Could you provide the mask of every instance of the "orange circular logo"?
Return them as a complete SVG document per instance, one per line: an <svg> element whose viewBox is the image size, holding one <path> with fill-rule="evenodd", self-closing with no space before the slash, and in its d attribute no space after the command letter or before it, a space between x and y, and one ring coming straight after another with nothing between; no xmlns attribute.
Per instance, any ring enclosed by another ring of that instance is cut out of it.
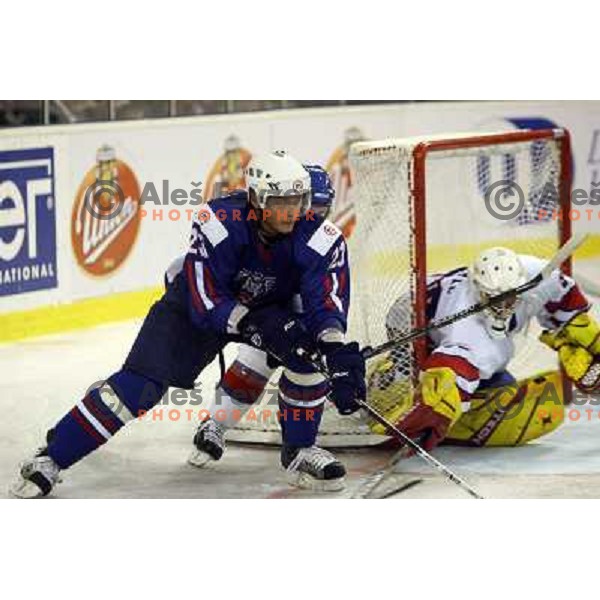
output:
<svg viewBox="0 0 600 600"><path fill-rule="evenodd" d="M227 194L239 189L245 189L246 185L245 175L244 171L251 158L251 153L246 149L242 147L239 138L233 135L225 139L224 152L217 160L213 166L206 180L204 200L208 201Z"/></svg>
<svg viewBox="0 0 600 600"><path fill-rule="evenodd" d="M109 146L102 146L97 152L97 164L86 173L78 189L73 206L71 225L71 238L73 250L78 264L87 272L95 276L108 275L122 264L130 253L139 231L141 217L139 201L141 193L136 176L127 164L117 159L114 149Z"/></svg>

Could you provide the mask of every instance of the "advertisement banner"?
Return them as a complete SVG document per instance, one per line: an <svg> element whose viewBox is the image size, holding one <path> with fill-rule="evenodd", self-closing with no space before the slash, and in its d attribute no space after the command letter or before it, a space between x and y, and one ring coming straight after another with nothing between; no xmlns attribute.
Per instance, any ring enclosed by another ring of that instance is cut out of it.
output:
<svg viewBox="0 0 600 600"><path fill-rule="evenodd" d="M494 131L555 124L571 130L574 162L574 185L590 192L600 189L600 102L426 102L418 103L327 108L168 119L25 128L0 131L0 314L154 289L160 291L164 272L172 260L186 251L193 215L201 202L245 185L243 170L253 154L285 148L303 162L322 164L330 172L337 192L333 218L353 239L359 230L354 211L357 202L347 158L348 148L354 141L453 132ZM600 233L600 209L592 193L573 220L574 230ZM116 210L117 218L106 218Z"/></svg>
<svg viewBox="0 0 600 600"><path fill-rule="evenodd" d="M57 262L54 152L52 148L32 148L20 150L0 151L0 296L15 295L57 287Z"/></svg>

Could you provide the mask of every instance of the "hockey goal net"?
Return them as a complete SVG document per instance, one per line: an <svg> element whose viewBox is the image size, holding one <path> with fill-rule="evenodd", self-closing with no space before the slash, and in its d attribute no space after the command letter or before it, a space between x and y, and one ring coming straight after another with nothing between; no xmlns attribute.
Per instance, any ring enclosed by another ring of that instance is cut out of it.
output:
<svg viewBox="0 0 600 600"><path fill-rule="evenodd" d="M570 235L570 147L568 131L561 129L479 134L452 134L357 143L352 146L350 158L354 177L357 228L348 242L352 277L352 293L349 337L358 340L362 346L379 344L387 339L389 326L392 321L394 329L403 331L426 324L426 279L429 275L469 265L480 251L490 246L506 246L520 253L549 258ZM372 435L362 415L341 418L329 405L325 410L319 442L325 446L362 445L381 443L382 437ZM517 340L517 352L509 368L516 377L523 377L556 366L556 357L536 340L539 330L535 324ZM239 441L279 443L279 428L276 420L260 420L259 406L256 422L245 422L229 434L231 439ZM423 339L392 353L392 358L410 383L414 381L425 354L425 346Z"/></svg>

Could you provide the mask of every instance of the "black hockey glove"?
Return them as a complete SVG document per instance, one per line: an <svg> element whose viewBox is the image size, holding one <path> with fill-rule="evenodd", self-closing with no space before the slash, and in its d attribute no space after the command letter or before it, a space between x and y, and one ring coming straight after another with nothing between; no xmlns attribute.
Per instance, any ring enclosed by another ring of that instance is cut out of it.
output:
<svg viewBox="0 0 600 600"><path fill-rule="evenodd" d="M245 342L268 353L286 366L292 369L300 361L304 364L308 361L315 360L318 355L316 347L308 330L294 314L277 306L268 306L248 313L241 321L238 328L242 338Z"/></svg>
<svg viewBox="0 0 600 600"><path fill-rule="evenodd" d="M364 400L366 396L366 387L365 378L366 374L365 361L356 342L345 344L338 342L321 342L319 346L325 360L330 376L330 391L329 396L341 415L348 415L354 413L360 408L357 399Z"/></svg>

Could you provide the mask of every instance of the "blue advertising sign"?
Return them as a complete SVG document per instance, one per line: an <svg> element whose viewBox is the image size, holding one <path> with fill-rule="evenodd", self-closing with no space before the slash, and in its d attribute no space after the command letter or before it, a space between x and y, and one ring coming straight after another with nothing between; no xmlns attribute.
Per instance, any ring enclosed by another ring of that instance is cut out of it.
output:
<svg viewBox="0 0 600 600"><path fill-rule="evenodd" d="M4 296L57 287L55 177L53 147L0 151L0 296Z"/></svg>

